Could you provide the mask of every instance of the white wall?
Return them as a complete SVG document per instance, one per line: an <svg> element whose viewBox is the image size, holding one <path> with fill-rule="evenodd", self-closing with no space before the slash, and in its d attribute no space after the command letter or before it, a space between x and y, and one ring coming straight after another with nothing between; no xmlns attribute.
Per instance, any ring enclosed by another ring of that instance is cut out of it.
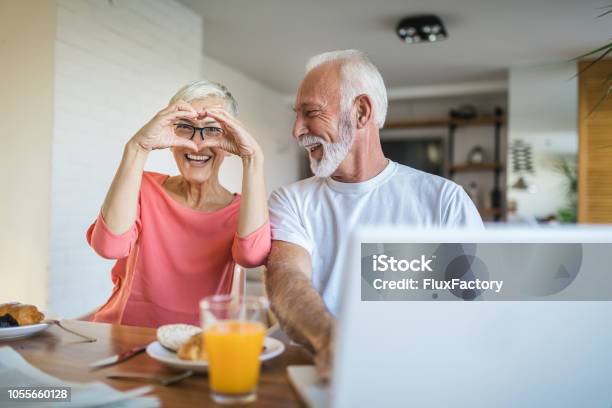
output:
<svg viewBox="0 0 612 408"><path fill-rule="evenodd" d="M50 308L61 315L70 317L83 314L104 302L111 291L110 270L114 262L101 259L86 244L85 231L97 214L120 158L124 143L165 104L175 91L186 82L204 77L225 83L237 97L244 121L261 141L267 154L268 188L297 178L297 165L292 166L291 153L276 150L276 141L288 136L290 113L279 96L251 79L202 55L203 24L200 17L174 0L123 0L105 1L59 0L57 27L55 136L53 146L53 194L50 260ZM178 173L168 150L154 152L146 169L173 174ZM238 160L225 162L222 180L231 190L239 191L241 174ZM279 172L276 163L283 167Z"/></svg>
<svg viewBox="0 0 612 408"><path fill-rule="evenodd" d="M202 20L177 2L159 0L101 1L59 0L57 14L55 117L52 177L52 211L49 284L49 303L52 310L66 316L83 314L103 302L111 291L110 270L113 262L101 259L88 246L85 240L86 229L96 217L127 140L166 103L175 90L186 82L199 77L201 70ZM172 173L174 167L168 150L153 153L147 168Z"/></svg>
<svg viewBox="0 0 612 408"><path fill-rule="evenodd" d="M0 172L3 176L2 197L0 205L0 302L17 301L35 304L46 309L47 295L47 268L48 260L51 148L53 117L53 90L55 31L55 1L24 0L20 1L0 0L0 112L0 139L2 143L2 159L0 163Z"/></svg>
<svg viewBox="0 0 612 408"><path fill-rule="evenodd" d="M575 63L545 64L512 67L510 71L509 92L509 142L520 139L532 145L533 149L534 175L526 177L532 187L529 192L509 188L509 199L517 201L517 209L520 214L543 217L556 213L558 209L565 206L565 180L554 168L554 164L560 155L575 159L578 147L577 124L578 99ZM518 176L510 169L508 176L508 185L514 184Z"/></svg>

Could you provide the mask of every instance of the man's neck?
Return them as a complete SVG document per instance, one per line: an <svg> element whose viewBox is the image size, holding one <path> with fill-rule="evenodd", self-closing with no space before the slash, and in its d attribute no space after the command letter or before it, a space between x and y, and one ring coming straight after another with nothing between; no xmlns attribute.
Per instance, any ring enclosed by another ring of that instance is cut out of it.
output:
<svg viewBox="0 0 612 408"><path fill-rule="evenodd" d="M388 164L388 159L385 157L380 144L380 140L377 136L371 143L354 147L331 177L336 181L347 183L356 183L366 181L373 178L382 172Z"/></svg>

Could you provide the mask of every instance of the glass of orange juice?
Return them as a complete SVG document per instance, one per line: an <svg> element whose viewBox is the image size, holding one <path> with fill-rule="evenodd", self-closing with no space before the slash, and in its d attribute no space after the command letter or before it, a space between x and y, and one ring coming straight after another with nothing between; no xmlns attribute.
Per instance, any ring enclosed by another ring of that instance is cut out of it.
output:
<svg viewBox="0 0 612 408"><path fill-rule="evenodd" d="M263 297L230 295L215 295L203 299L200 303L200 308L204 337L205 348L208 355L209 384L212 399L218 404L234 404L247 403L255 401L260 369L260 356L262 352L266 329L264 322L266 321L267 301Z"/></svg>

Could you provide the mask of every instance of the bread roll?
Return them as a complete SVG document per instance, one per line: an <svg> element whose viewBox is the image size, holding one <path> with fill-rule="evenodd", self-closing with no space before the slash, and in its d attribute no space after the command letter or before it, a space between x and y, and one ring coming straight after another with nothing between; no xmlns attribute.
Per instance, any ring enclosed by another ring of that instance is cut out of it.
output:
<svg viewBox="0 0 612 408"><path fill-rule="evenodd" d="M168 349L176 352L182 344L188 341L191 336L201 332L201 328L192 325L184 324L170 324L161 326L157 330L157 339L161 345Z"/></svg>

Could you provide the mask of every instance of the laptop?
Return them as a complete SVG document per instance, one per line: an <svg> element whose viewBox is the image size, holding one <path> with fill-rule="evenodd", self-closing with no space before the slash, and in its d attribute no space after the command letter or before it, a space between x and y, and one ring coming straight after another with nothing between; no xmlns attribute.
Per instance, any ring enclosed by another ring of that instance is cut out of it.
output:
<svg viewBox="0 0 612 408"><path fill-rule="evenodd" d="M295 366L287 368L290 380L307 405L315 407L407 406L424 407L612 407L612 235L612 228L583 227L534 229L490 229L486 231L446 230L417 230L407 227L380 227L359 230L352 239L353 267L346 272L342 306L338 319L334 368L330 385L322 386L312 366Z"/></svg>

